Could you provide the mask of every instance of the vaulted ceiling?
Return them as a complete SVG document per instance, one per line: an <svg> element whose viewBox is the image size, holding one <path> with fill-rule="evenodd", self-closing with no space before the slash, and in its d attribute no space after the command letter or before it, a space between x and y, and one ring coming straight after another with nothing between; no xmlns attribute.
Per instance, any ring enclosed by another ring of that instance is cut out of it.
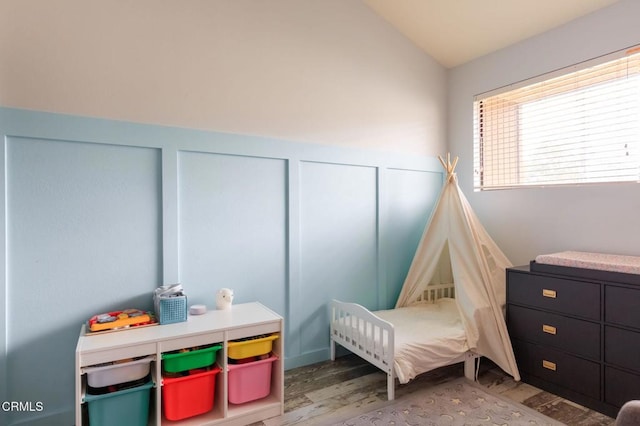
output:
<svg viewBox="0 0 640 426"><path fill-rule="evenodd" d="M451 68L549 30L614 3L619 0L362 0L372 9L437 61L447 68Z"/></svg>

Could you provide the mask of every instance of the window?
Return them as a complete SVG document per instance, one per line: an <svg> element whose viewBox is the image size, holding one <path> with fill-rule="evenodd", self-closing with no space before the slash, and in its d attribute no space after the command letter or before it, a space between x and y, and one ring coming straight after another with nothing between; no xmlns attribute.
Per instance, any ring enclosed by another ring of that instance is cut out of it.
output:
<svg viewBox="0 0 640 426"><path fill-rule="evenodd" d="M475 191L520 187L614 182L640 182L640 46L615 53L503 88L476 96L474 102L474 187Z"/></svg>

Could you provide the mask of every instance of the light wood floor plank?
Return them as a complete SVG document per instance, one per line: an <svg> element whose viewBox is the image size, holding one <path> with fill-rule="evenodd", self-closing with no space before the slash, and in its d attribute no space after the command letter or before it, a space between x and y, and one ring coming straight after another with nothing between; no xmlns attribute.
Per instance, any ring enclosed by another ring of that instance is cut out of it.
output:
<svg viewBox="0 0 640 426"><path fill-rule="evenodd" d="M386 374L354 355L339 357L335 362L327 361L312 365L290 370L285 372L285 412L283 416L256 423L251 426L286 426L299 425L312 426L317 425L328 426L323 420L329 416L347 419L388 404L386 392ZM482 361L477 381L492 391L540 412L569 426L614 426L614 420L606 416L524 383L515 381L490 362ZM462 364L441 368L421 375L404 385L396 384L396 400L406 397L415 391L463 376L463 368Z"/></svg>

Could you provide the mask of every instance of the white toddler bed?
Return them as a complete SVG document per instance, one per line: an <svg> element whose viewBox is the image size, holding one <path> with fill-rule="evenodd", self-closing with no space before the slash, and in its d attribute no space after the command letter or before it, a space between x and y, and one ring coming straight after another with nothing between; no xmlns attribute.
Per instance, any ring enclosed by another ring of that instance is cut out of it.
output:
<svg viewBox="0 0 640 426"><path fill-rule="evenodd" d="M430 286L415 304L407 307L372 312L358 304L341 302L336 300L331 301L331 359L335 361L335 345L339 344L379 368L387 374L387 391L389 400L394 400L395 380L396 376L400 383L406 383L418 375L436 368L464 361L465 377L474 381L475 361L478 356L469 350L463 325L454 298L454 288L452 284Z"/></svg>

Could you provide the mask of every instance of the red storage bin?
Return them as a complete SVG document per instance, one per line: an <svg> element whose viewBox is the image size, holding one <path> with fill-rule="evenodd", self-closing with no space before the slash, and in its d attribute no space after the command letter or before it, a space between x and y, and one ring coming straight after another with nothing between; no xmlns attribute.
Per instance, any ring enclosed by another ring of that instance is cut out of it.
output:
<svg viewBox="0 0 640 426"><path fill-rule="evenodd" d="M228 365L228 401L233 404L239 404L263 398L270 394L272 365L278 356L273 355L267 359L246 363Z"/></svg>
<svg viewBox="0 0 640 426"><path fill-rule="evenodd" d="M189 375L175 378L163 377L162 404L163 412L166 419L174 421L191 417L211 411L214 403L216 375L220 372L220 368L216 367L210 370L191 370Z"/></svg>

